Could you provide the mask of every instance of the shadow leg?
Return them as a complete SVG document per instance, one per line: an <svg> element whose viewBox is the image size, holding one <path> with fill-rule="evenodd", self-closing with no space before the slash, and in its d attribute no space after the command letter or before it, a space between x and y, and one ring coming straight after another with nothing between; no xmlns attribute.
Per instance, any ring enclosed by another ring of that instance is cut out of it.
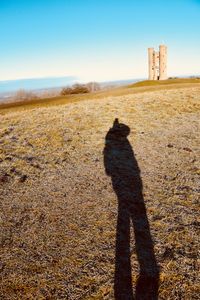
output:
<svg viewBox="0 0 200 300"><path fill-rule="evenodd" d="M140 200L134 210L134 214L132 214L133 225L134 229L137 255L140 268L140 274L136 284L135 300L154 300L158 299L159 272L159 268L158 268L154 252L153 243L150 232L150 229L145 207L144 201L142 195L137 198Z"/></svg>
<svg viewBox="0 0 200 300"><path fill-rule="evenodd" d="M116 300L132 300L133 298L132 280L131 271L130 248L130 216L128 210L122 205L119 204L118 218L117 222L116 243L116 251L115 268L115 272L114 291Z"/></svg>

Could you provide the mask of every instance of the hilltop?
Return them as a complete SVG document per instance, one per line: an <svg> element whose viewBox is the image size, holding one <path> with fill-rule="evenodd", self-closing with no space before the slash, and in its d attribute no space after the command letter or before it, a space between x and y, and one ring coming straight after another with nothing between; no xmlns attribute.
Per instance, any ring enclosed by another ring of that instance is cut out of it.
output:
<svg viewBox="0 0 200 300"><path fill-rule="evenodd" d="M117 251L115 246L118 206L117 189L107 167L105 156L108 150L104 140L112 133L113 122L117 117L128 135L126 141L132 156L138 184L143 195L146 210L139 215L148 219L152 245L160 275L159 290L159 299L183 300L198 299L199 290L197 261L198 247L198 212L200 161L199 141L200 137L200 85L189 79L187 83L178 81L158 83L139 83L93 94L60 97L25 103L18 103L1 106L0 142L1 146L0 161L1 237L1 259L0 268L2 275L0 299L114 299L115 255ZM138 243L141 249L141 241L135 244L135 238L131 227L131 244L130 248L132 272L131 283L134 291L139 275L138 252ZM140 268L142 258L143 254L139 253ZM143 291L139 291L140 295L144 299Z"/></svg>
<svg viewBox="0 0 200 300"><path fill-rule="evenodd" d="M74 102L78 102L84 100L93 99L91 100L104 98L110 96L121 96L138 93L150 91L154 91L159 90L164 88L169 90L170 89L179 88L194 87L200 83L200 79L196 78L178 78L176 79L171 79L159 81L151 81L147 80L141 81L131 84L117 87L112 87L108 89L104 90L104 89L94 93L62 96L58 96L49 98L33 99L19 101L13 100L15 101L9 101L9 103L3 102L5 103L0 103L0 109L5 109L5 111L10 108L15 110L17 109L21 110L36 107L55 105L56 106ZM0 113L3 113L2 110Z"/></svg>

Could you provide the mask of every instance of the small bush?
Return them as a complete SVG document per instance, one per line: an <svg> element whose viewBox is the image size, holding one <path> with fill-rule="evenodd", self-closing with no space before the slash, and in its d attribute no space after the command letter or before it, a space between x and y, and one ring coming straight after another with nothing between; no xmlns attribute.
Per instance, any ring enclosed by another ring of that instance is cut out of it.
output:
<svg viewBox="0 0 200 300"><path fill-rule="evenodd" d="M64 88L62 89L60 94L62 95L60 96L66 96L64 95L72 94L72 88Z"/></svg>
<svg viewBox="0 0 200 300"><path fill-rule="evenodd" d="M67 87L62 89L61 94L62 95L76 94L80 94L89 93L90 91L88 87L86 86L88 85L80 84L75 84L71 87Z"/></svg>

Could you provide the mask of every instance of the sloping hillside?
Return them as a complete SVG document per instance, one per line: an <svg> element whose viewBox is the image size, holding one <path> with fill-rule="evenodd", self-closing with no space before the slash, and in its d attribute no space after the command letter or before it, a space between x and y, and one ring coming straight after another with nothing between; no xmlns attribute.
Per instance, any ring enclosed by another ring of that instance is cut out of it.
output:
<svg viewBox="0 0 200 300"><path fill-rule="evenodd" d="M79 102L84 100L95 99L101 99L110 96L114 97L117 96L122 96L132 94L136 94L144 92L151 91L150 92L164 89L166 90L177 89L190 88L196 87L200 85L200 79L196 78L178 78L176 79L171 79L159 81L151 81L147 80L134 83L126 86L126 85L119 87L111 87L107 90L103 89L99 91L87 94L78 94L62 96L58 96L49 98L45 98L31 99L31 98L24 100L18 100L14 99L8 102L0 102L0 113L6 113L11 109L19 111L26 109L30 109L38 107L47 107L56 105L56 106L65 104L70 103Z"/></svg>
<svg viewBox="0 0 200 300"><path fill-rule="evenodd" d="M156 299L159 292L159 299L179 299L183 300L198 299L197 255L198 251L198 211L200 168L200 146L200 87L189 87L182 89L163 89L139 93L105 97L66 104L33 106L28 109L2 111L0 126L0 154L1 256L0 268L1 272L0 299L132 299L134 294L139 299Z"/></svg>

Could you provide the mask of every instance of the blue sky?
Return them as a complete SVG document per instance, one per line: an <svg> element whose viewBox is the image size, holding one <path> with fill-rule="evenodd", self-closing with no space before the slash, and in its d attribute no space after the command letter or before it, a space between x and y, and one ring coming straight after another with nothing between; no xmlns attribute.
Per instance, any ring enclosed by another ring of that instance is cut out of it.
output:
<svg viewBox="0 0 200 300"><path fill-rule="evenodd" d="M147 77L147 48L153 46L157 47L164 42L169 48L168 76L181 75L200 74L200 0L136 0L30 0L0 0L0 80L27 78L59 76L75 76L83 81L95 80L99 81Z"/></svg>

